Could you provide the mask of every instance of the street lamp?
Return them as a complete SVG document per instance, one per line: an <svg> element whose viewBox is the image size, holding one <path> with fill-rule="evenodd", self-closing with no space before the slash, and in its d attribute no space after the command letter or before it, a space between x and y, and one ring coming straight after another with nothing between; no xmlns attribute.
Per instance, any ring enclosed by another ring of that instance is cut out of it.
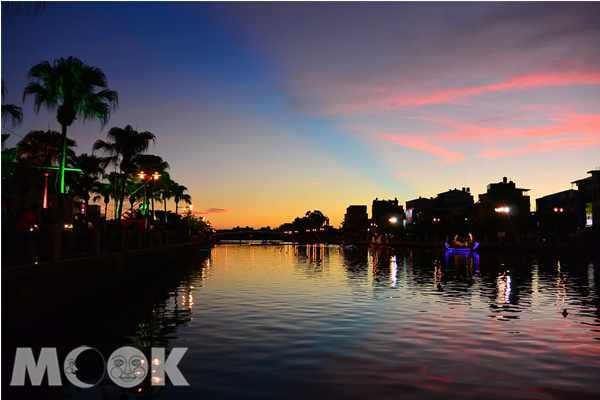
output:
<svg viewBox="0 0 600 400"><path fill-rule="evenodd" d="M189 217L192 213L193 207L193 204L189 204L184 207L184 214L187 214Z"/></svg>
<svg viewBox="0 0 600 400"><path fill-rule="evenodd" d="M144 206L143 213L145 217L145 227L147 230L148 226L148 215L147 186L147 182L150 181L155 180L153 181L158 181L160 174L156 172L150 175L151 174L146 174L143 170L138 173L139 180L144 182Z"/></svg>

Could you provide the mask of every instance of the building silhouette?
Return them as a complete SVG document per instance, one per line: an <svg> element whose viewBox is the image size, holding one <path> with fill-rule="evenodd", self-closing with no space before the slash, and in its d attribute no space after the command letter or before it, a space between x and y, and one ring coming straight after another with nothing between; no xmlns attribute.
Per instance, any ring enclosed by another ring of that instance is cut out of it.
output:
<svg viewBox="0 0 600 400"><path fill-rule="evenodd" d="M344 228L357 231L367 230L369 226L369 222L366 205L351 205L347 208L344 220Z"/></svg>
<svg viewBox="0 0 600 400"><path fill-rule="evenodd" d="M580 217L584 216L585 220L580 219L578 222L583 226L597 230L600 225L600 170L594 170L586 172L592 176L586 178L574 181L572 184L576 184L580 193L580 199L584 212Z"/></svg>
<svg viewBox="0 0 600 400"><path fill-rule="evenodd" d="M425 198L419 197L418 199L410 200L406 202L406 224L414 224L425 221L429 221L434 217L435 213L435 209L436 203L433 198Z"/></svg>
<svg viewBox="0 0 600 400"><path fill-rule="evenodd" d="M478 218L481 225L486 231L495 230L501 234L509 232L513 234L528 227L531 221L530 202L530 197L524 194L531 189L517 188L514 182L504 177L502 182L488 184L487 193L479 195L478 212Z"/></svg>
<svg viewBox="0 0 600 400"><path fill-rule="evenodd" d="M583 224L585 219L585 215L581 200L581 191L571 189L564 191L552 194L536 199L536 215L538 231L546 238L558 237L565 239L568 235L576 232L579 225Z"/></svg>
<svg viewBox="0 0 600 400"><path fill-rule="evenodd" d="M383 226L389 223L390 218L397 218L397 223L401 223L404 218L404 207L398 204L398 199L396 198L393 200L379 200L377 197L372 204L372 222L378 226Z"/></svg>
<svg viewBox="0 0 600 400"><path fill-rule="evenodd" d="M464 188L463 186L462 190L454 189L438 194L435 199L436 216L439 218L449 219L453 221L463 220L465 216L467 208L473 205L474 203L473 197L470 192L470 188Z"/></svg>

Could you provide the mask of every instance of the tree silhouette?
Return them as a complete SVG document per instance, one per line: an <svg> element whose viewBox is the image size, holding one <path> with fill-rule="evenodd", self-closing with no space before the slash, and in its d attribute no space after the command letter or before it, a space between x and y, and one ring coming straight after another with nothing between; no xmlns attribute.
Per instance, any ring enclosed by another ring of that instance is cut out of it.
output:
<svg viewBox="0 0 600 400"><path fill-rule="evenodd" d="M2 116L2 122L5 123L10 118L12 127L18 126L23 120L23 115L22 108L12 104L2 104L1 108ZM4 81L2 78L1 83L1 98L3 103L7 92Z"/></svg>
<svg viewBox="0 0 600 400"><path fill-rule="evenodd" d="M159 156L147 154L141 154L136 156L135 156L133 160L136 166L136 173L144 172L149 175L157 173L161 176L160 180L168 168L169 170L169 164ZM152 182L148 185L146 181L144 184L147 185L147 198L143 200L151 199L152 203L152 208L151 215L154 220L154 199L155 187L158 182Z"/></svg>
<svg viewBox="0 0 600 400"><path fill-rule="evenodd" d="M178 213L178 204L181 200L182 201L187 204L192 204L192 200L190 195L185 193L188 189L184 186L183 185L175 184L174 188L173 189L174 196L174 201L176 205L176 217Z"/></svg>
<svg viewBox="0 0 600 400"><path fill-rule="evenodd" d="M107 134L108 141L98 140L93 144L93 151L101 150L110 155L110 159L114 164L119 166L122 174L129 177L136 167L134 160L135 157L147 151L150 141L155 142L156 136L150 132L139 132L129 125L124 128L112 127ZM117 207L117 219L121 219L123 203L125 196L125 188L126 182L123 180L120 187L119 201Z"/></svg>
<svg viewBox="0 0 600 400"><path fill-rule="evenodd" d="M172 180L167 172L164 172L160 178L157 190L157 194L162 202L164 207L165 223L168 223L167 208L167 201L175 196L175 192L174 191L178 185L177 183Z"/></svg>
<svg viewBox="0 0 600 400"><path fill-rule="evenodd" d="M84 121L99 119L104 127L109 119L111 110L115 110L118 103L117 91L109 90L105 74L98 68L86 65L80 60L71 56L66 59L62 58L56 59L52 65L47 61L43 61L31 68L27 74L30 81L24 90L23 101L30 95L34 95L34 109L37 114L43 104L51 112L57 111L56 118L62 128L62 153L59 165L60 171L60 192L65 194L65 174L67 135L67 128L79 117Z"/></svg>
<svg viewBox="0 0 600 400"><path fill-rule="evenodd" d="M17 163L24 166L31 166L47 168L57 165L60 159L62 140L61 134L52 130L45 131L37 130L29 132L22 140L17 143ZM42 172L27 172L21 171L18 175L20 176L19 180L22 180L30 174L34 176L41 176L43 173L44 185L44 209L47 205L48 183L50 173L49 168ZM70 148L76 146L76 141L67 138L66 154L70 157L75 157L75 152ZM23 191L28 186L23 181Z"/></svg>
<svg viewBox="0 0 600 400"><path fill-rule="evenodd" d="M108 159L101 157L84 153L73 159L71 164L81 170L81 171L70 176L70 186L72 191L84 199L86 214L88 209L91 193L101 184L100 180L108 163Z"/></svg>
<svg viewBox="0 0 600 400"><path fill-rule="evenodd" d="M60 133L52 130L45 131L39 130L32 130L22 140L17 143L18 158L22 160L25 164L37 166L49 167L58 165L61 155L62 137ZM69 138L66 143L67 147L66 154L71 158L75 157L75 152L70 148L76 146L76 142Z"/></svg>
<svg viewBox="0 0 600 400"><path fill-rule="evenodd" d="M300 230L320 228L328 224L329 220L322 212L318 210L311 211L307 211L304 217L297 217L293 223L296 229Z"/></svg>

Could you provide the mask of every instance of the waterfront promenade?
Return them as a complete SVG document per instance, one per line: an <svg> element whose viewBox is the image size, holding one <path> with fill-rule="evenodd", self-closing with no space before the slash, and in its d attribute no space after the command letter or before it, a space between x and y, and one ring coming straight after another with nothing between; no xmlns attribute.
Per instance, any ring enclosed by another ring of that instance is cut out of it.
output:
<svg viewBox="0 0 600 400"><path fill-rule="evenodd" d="M167 268L198 249L203 244L209 245L207 238L201 235L157 233L147 232L127 233L123 231L111 233L101 233L99 229L90 229L83 232L69 232L52 225L40 231L28 232L2 232L2 291L3 313L16 314L35 311L42 312L46 308L74 300L81 296L89 296L99 292L110 292L113 288L152 273L158 267Z"/></svg>

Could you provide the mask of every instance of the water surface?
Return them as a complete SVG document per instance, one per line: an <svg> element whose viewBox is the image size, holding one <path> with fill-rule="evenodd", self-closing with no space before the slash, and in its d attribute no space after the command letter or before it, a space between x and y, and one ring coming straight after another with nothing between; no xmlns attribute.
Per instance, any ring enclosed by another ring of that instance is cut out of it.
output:
<svg viewBox="0 0 600 400"><path fill-rule="evenodd" d="M239 399L360 399L533 398L537 399L600 398L600 321L596 262L581 256L570 257L524 253L458 254L441 251L396 249L376 250L364 248L348 250L333 246L281 246L216 245L208 257L194 256L168 291L154 290L154 297L140 299L138 311L122 314L119 321L104 320L105 325L118 326L123 334L110 337L78 334L76 326L71 330L81 343L110 350L126 343L140 348L158 346L189 348L179 366L190 387L142 388L156 398ZM97 398L127 394L104 382L93 389L64 391L64 397Z"/></svg>

